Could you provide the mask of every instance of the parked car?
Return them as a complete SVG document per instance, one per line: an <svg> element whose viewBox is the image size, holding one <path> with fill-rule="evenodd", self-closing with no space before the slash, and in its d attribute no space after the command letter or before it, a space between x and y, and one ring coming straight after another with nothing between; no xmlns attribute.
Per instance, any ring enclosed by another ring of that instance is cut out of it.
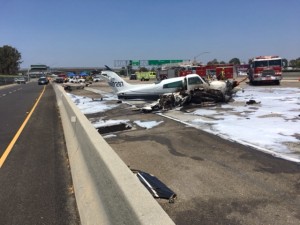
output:
<svg viewBox="0 0 300 225"><path fill-rule="evenodd" d="M26 79L23 77L17 77L19 78L15 78L14 81L15 83L22 84L26 84Z"/></svg>
<svg viewBox="0 0 300 225"><path fill-rule="evenodd" d="M73 83L84 83L85 81L85 79L83 78L70 78L69 77L68 82Z"/></svg>
<svg viewBox="0 0 300 225"><path fill-rule="evenodd" d="M98 82L102 80L102 78L98 75L97 75L93 78L93 82Z"/></svg>
<svg viewBox="0 0 300 225"><path fill-rule="evenodd" d="M64 78L62 77L57 77L55 80L56 83L64 83Z"/></svg>
<svg viewBox="0 0 300 225"><path fill-rule="evenodd" d="M49 81L46 77L40 77L38 80L38 84L41 85L46 85L50 82Z"/></svg>

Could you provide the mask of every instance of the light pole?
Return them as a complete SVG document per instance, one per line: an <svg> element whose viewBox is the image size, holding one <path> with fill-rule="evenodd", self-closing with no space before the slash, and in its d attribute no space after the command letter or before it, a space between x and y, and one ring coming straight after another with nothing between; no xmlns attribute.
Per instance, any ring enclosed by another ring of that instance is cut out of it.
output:
<svg viewBox="0 0 300 225"><path fill-rule="evenodd" d="M206 52L202 52L199 54L195 56L194 57L193 63L196 63L196 58L197 58L202 55L204 54L211 53L207 51Z"/></svg>
<svg viewBox="0 0 300 225"><path fill-rule="evenodd" d="M30 66L27 71L27 79L28 83L30 80L29 71L31 70Z"/></svg>

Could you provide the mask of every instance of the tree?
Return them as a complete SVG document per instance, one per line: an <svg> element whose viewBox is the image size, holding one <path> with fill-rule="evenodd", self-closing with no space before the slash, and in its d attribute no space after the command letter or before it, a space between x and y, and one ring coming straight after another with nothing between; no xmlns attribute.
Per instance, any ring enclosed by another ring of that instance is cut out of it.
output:
<svg viewBox="0 0 300 225"><path fill-rule="evenodd" d="M126 68L124 67L123 66L119 73L120 75L125 76L126 74Z"/></svg>
<svg viewBox="0 0 300 225"><path fill-rule="evenodd" d="M241 64L239 59L237 58L232 58L229 62L229 64L238 65L240 65Z"/></svg>
<svg viewBox="0 0 300 225"><path fill-rule="evenodd" d="M300 68L300 57L296 59L296 67L299 68Z"/></svg>
<svg viewBox="0 0 300 225"><path fill-rule="evenodd" d="M289 66L294 67L295 68L300 67L300 56L299 58L290 60L289 62Z"/></svg>
<svg viewBox="0 0 300 225"><path fill-rule="evenodd" d="M140 67L139 70L141 72L148 72L148 69L145 67Z"/></svg>
<svg viewBox="0 0 300 225"><path fill-rule="evenodd" d="M18 50L10 46L6 45L2 46L4 47L0 47L0 74L15 74L18 72L21 62L22 64L21 57L21 53L18 52Z"/></svg>
<svg viewBox="0 0 300 225"><path fill-rule="evenodd" d="M288 67L288 60L285 58L283 58L282 61L283 67L286 68Z"/></svg>
<svg viewBox="0 0 300 225"><path fill-rule="evenodd" d="M219 64L218 60L217 59L213 59L213 60L208 62L207 65L214 65Z"/></svg>
<svg viewBox="0 0 300 225"><path fill-rule="evenodd" d="M289 65L292 67L296 67L296 60L292 59L294 60L290 60L289 63Z"/></svg>

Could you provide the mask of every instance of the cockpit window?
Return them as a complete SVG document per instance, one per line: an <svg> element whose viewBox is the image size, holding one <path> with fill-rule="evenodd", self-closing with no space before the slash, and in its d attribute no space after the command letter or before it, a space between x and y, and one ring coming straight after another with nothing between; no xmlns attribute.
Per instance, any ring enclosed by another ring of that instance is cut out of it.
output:
<svg viewBox="0 0 300 225"><path fill-rule="evenodd" d="M202 84L203 83L201 79L198 77L192 77L188 78L188 83L189 85Z"/></svg>
<svg viewBox="0 0 300 225"><path fill-rule="evenodd" d="M183 85L182 81L175 81L177 82L168 83L163 85L164 90L165 89L168 88L182 88L183 86Z"/></svg>

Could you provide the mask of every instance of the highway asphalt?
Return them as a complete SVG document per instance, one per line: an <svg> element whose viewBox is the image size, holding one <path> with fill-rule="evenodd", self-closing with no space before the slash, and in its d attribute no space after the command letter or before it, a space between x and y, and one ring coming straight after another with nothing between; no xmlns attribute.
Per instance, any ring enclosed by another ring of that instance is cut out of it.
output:
<svg viewBox="0 0 300 225"><path fill-rule="evenodd" d="M36 81L19 85L10 85L0 90L0 116L1 120L0 137L1 164L0 173L0 224L20 225L47 224L80 224L79 216L77 211L75 198L72 187L72 182L65 145L63 132L54 91L51 85L43 86L38 86Z"/></svg>

